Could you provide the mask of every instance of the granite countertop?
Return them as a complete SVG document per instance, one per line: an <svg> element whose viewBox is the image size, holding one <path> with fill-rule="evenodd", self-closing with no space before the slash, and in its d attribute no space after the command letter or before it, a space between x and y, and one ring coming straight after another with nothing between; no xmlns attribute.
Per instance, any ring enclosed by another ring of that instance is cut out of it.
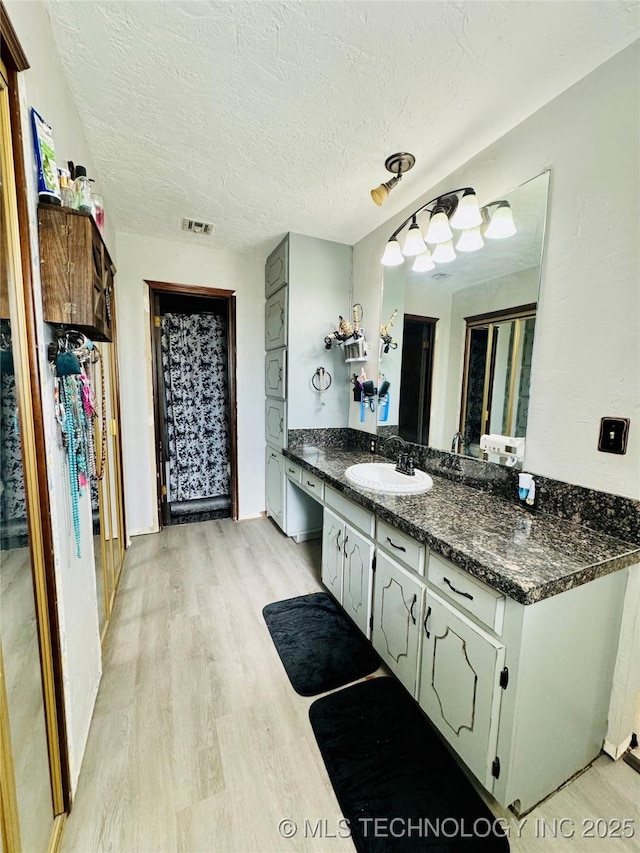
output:
<svg viewBox="0 0 640 853"><path fill-rule="evenodd" d="M640 547L558 518L533 511L480 490L433 475L433 487L427 494L402 496L388 495L359 488L347 480L344 471L350 465L366 462L390 462L386 458L359 451L306 446L284 449L284 454L349 498L425 544L435 552L451 560L474 576L522 604L532 604L617 570L640 562Z"/></svg>

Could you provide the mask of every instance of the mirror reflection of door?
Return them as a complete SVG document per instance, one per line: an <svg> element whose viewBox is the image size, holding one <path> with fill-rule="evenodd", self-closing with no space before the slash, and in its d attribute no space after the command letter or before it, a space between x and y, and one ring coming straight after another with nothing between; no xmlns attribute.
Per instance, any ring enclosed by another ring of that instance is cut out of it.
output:
<svg viewBox="0 0 640 853"><path fill-rule="evenodd" d="M496 313L484 318L467 318L465 365L460 430L463 436L465 453L480 457L480 437L484 434L499 434L514 437L525 437L529 403L531 363L535 325L535 306L524 306L502 315Z"/></svg>
<svg viewBox="0 0 640 853"><path fill-rule="evenodd" d="M414 315L404 314L402 349L402 372L400 388L398 433L404 440L421 444L428 444L429 434L433 372L433 350L436 319Z"/></svg>

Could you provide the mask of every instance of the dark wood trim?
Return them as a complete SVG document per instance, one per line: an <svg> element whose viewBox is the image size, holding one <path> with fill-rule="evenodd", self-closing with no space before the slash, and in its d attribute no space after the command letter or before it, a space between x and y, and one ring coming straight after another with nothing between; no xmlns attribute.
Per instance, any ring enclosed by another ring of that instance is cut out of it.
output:
<svg viewBox="0 0 640 853"><path fill-rule="evenodd" d="M3 2L0 0L0 32L1 58L6 67L8 72L13 71L19 72L30 68L29 64Z"/></svg>
<svg viewBox="0 0 640 853"><path fill-rule="evenodd" d="M150 324L152 380L156 469L156 490L158 521L161 529L167 522L165 511L166 501L163 501L161 492L165 478L163 467L162 449L164 441L164 437L160 425L163 418L163 414L160 401L164 393L164 383L161 369L159 336L156 329L154 319L159 310L159 301L157 293L151 289L150 294Z"/></svg>
<svg viewBox="0 0 640 853"><path fill-rule="evenodd" d="M149 286L151 290L159 292L171 292L177 295L196 295L209 298L217 298L228 299L235 294L235 291L215 288L211 288L204 286L187 285L163 282L158 282L145 279L145 283Z"/></svg>
<svg viewBox="0 0 640 853"><path fill-rule="evenodd" d="M515 307L508 309L490 312L478 315L469 316L464 318L465 322L469 325L479 324L483 322L495 322L498 320L508 320L522 317L527 314L535 314L537 310L537 302Z"/></svg>
<svg viewBox="0 0 640 853"><path fill-rule="evenodd" d="M231 481L231 512L233 521L237 521L239 516L238 479L237 414L236 339L236 291L211 287L145 280L149 287L150 299L150 328L152 352L155 353L155 341L157 337L157 331L154 324L155 306L156 295L164 292L176 295L191 296L223 300L227 301L228 339L229 399ZM162 436L160 425L161 414L159 399L160 380L157 359L153 353L152 358L152 375L154 406L154 425L156 466L157 474L156 481L159 525L163 524L162 504L160 490L165 477L161 470L162 462L160 451Z"/></svg>
<svg viewBox="0 0 640 853"><path fill-rule="evenodd" d="M49 488L46 460L45 428L42 401L42 385L39 367L38 338L36 321L35 298L32 276L32 260L30 239L26 176L17 71L9 70L8 95L12 136L13 156L16 184L16 197L20 239L21 259L26 321L27 341L37 460L37 474L46 579L49 626L55 686L55 697L65 810L69 812L71 801L71 789L68 748L66 737L67 727L63 685L63 657L60 639L61 631L59 620Z"/></svg>
<svg viewBox="0 0 640 853"><path fill-rule="evenodd" d="M230 443L230 449L232 464L232 481L231 485L232 519L237 522L239 515L238 480L237 423L236 338L236 296L231 294L228 298L228 348L229 390Z"/></svg>
<svg viewBox="0 0 640 853"><path fill-rule="evenodd" d="M416 322L436 324L439 320L439 318L423 316L423 315L408 314L404 314L402 319Z"/></svg>

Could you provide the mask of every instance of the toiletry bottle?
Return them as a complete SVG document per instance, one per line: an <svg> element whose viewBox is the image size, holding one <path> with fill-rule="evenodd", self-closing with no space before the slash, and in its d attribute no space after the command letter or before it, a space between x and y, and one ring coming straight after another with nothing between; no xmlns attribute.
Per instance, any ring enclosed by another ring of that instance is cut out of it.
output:
<svg viewBox="0 0 640 853"><path fill-rule="evenodd" d="M91 187L90 182L87 176L85 167L78 165L75 168L74 195L74 208L82 211L91 212L92 208L91 193Z"/></svg>
<svg viewBox="0 0 640 853"><path fill-rule="evenodd" d="M73 184L69 170L64 168L58 168L62 206L73 209L74 203L74 193Z"/></svg>

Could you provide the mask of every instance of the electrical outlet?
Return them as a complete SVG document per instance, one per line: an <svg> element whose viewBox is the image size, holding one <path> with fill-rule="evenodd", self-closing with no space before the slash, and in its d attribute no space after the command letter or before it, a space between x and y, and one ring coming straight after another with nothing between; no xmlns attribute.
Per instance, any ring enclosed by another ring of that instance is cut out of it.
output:
<svg viewBox="0 0 640 853"><path fill-rule="evenodd" d="M602 452L612 453L622 455L626 453L630 420L629 418L609 417L603 417L601 420L598 444L598 450Z"/></svg>
<svg viewBox="0 0 640 853"><path fill-rule="evenodd" d="M370 441L370 452L372 453L376 453L377 449L377 440L373 437Z"/></svg>

